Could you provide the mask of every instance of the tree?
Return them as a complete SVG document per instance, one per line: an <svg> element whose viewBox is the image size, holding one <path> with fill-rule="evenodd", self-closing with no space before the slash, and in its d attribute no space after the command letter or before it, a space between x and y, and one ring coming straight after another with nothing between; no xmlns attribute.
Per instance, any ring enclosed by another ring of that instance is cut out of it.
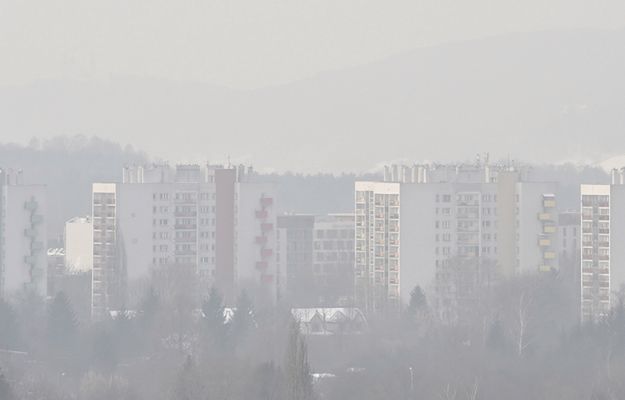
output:
<svg viewBox="0 0 625 400"><path fill-rule="evenodd" d="M206 389L199 374L198 368L194 363L191 356L187 356L183 366L178 374L176 381L172 389L171 398L173 400L200 400L208 398L205 393Z"/></svg>
<svg viewBox="0 0 625 400"><path fill-rule="evenodd" d="M289 326L289 333L287 341L287 346L285 368L287 376L287 398L291 400L309 400L314 398L314 395L308 359L307 345L301 335L299 322L293 319Z"/></svg>
<svg viewBox="0 0 625 400"><path fill-rule="evenodd" d="M208 299L203 302L202 307L204 331L207 335L209 340L214 344L223 344L226 338L227 327L224 312L225 308L223 304L223 299L219 292L215 288L211 288Z"/></svg>
<svg viewBox="0 0 625 400"><path fill-rule="evenodd" d="M410 293L410 300L408 308L409 312L415 313L419 310L424 310L427 306L427 300L425 295L423 291L418 284Z"/></svg>
<svg viewBox="0 0 625 400"><path fill-rule="evenodd" d="M0 370L0 399L5 400L13 400L15 397L12 389L9 383L6 378L2 372L1 368Z"/></svg>
<svg viewBox="0 0 625 400"><path fill-rule="evenodd" d="M56 348L67 350L74 342L78 327L75 315L67 298L63 292L59 292L53 300L48 309L48 315L47 334L50 344Z"/></svg>
<svg viewBox="0 0 625 400"><path fill-rule="evenodd" d="M254 316L254 312L251 300L244 290L239 296L237 300L236 310L232 318L231 325L231 332L234 343L236 344L243 340L255 324Z"/></svg>
<svg viewBox="0 0 625 400"><path fill-rule="evenodd" d="M490 326L486 340L486 346L494 350L501 351L505 351L507 344L507 340L503 324L500 318L497 316L493 321Z"/></svg>
<svg viewBox="0 0 625 400"><path fill-rule="evenodd" d="M19 333L17 316L12 306L5 301L0 299L0 348L5 349L15 349L19 343Z"/></svg>

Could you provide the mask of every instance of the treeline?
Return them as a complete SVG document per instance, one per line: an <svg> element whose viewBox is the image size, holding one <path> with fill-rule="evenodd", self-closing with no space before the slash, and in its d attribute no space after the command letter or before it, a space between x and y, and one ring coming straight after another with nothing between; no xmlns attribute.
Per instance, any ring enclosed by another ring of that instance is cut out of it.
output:
<svg viewBox="0 0 625 400"><path fill-rule="evenodd" d="M104 321L82 325L77 322L70 299L61 291L47 304L35 296L24 296L11 303L0 302L0 392L2 400L69 399L99 400L124 399L202 400L216 398L241 399L296 399L307 400L313 398L312 379L308 365L307 346L299 330L299 323L292 319L288 310L275 309L255 310L250 298L244 293L240 296L234 309L225 309L220 295L212 290L198 310L179 293L165 300L150 288L144 295L138 311L120 310Z"/></svg>
<svg viewBox="0 0 625 400"><path fill-rule="evenodd" d="M30 295L0 304L0 392L4 399L103 399L162 400L247 399L279 400L322 399L336 400L403 399L541 399L602 400L625 398L625 306L619 302L610 316L593 324L579 324L574 281L558 273L521 276L498 282L461 309L455 323L444 322L439 315L439 306L418 287L413 290L410 301L397 316L368 317L368 327L361 333L303 336L287 308L257 307L244 292L233 309L225 308L219 292L212 291L198 304L183 286L165 296L149 285L135 310L119 310L109 319L96 323L78 323L70 300L62 291L46 302Z"/></svg>

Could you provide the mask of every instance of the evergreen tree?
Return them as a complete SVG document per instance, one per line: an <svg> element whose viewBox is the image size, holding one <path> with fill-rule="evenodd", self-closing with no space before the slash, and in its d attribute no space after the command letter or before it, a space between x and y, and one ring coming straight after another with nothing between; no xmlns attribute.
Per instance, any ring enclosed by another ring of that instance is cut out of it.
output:
<svg viewBox="0 0 625 400"><path fill-rule="evenodd" d="M19 333L17 316L12 306L4 300L0 299L0 348L5 349L14 349L18 346L19 338Z"/></svg>
<svg viewBox="0 0 625 400"><path fill-rule="evenodd" d="M68 299L63 292L59 292L54 298L48 309L48 313L47 334L50 344L56 348L65 350L73 344L77 333L77 321Z"/></svg>
<svg viewBox="0 0 625 400"><path fill-rule="evenodd" d="M144 330L151 328L153 324L157 314L159 307L159 298L152 286L147 291L140 304L141 318L140 317L141 324Z"/></svg>
<svg viewBox="0 0 625 400"><path fill-rule="evenodd" d="M294 400L310 400L314 398L314 394L308 359L307 346L301 335L298 321L292 320L289 326L289 332L287 342L287 346L285 366L287 382L287 398Z"/></svg>
<svg viewBox="0 0 625 400"><path fill-rule="evenodd" d="M236 344L243 340L255 324L252 302L244 290L240 295L237 300L236 310L232 318L231 325L231 331L234 342Z"/></svg>
<svg viewBox="0 0 625 400"><path fill-rule="evenodd" d="M223 304L223 298L215 288L212 288L209 295L208 299L203 302L202 307L204 326L204 331L207 335L212 343L217 344L221 344L225 341L227 329L224 312L225 308Z"/></svg>
<svg viewBox="0 0 625 400"><path fill-rule="evenodd" d="M189 355L187 357L178 375L175 383L172 389L171 398L173 400L203 400L208 398L205 393L206 389L204 384L202 384L202 379L200 378L198 369Z"/></svg>
<svg viewBox="0 0 625 400"><path fill-rule="evenodd" d="M1 368L0 370L0 399L5 400L13 400L15 397L12 389L9 383L6 378L2 372Z"/></svg>
<svg viewBox="0 0 625 400"><path fill-rule="evenodd" d="M411 315L415 315L419 312L425 310L427 307L427 300L425 295L423 291L418 284L410 293L410 300L408 310Z"/></svg>
<svg viewBox="0 0 625 400"><path fill-rule="evenodd" d="M488 335L486 339L486 346L494 350L500 351L504 351L507 347L507 340L504 329L501 319L497 316L492 323L488 332Z"/></svg>

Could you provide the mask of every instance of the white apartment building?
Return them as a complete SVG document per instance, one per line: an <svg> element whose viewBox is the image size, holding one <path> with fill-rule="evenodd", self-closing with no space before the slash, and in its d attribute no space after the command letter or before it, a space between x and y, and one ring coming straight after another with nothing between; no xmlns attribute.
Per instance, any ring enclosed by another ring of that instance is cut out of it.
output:
<svg viewBox="0 0 625 400"><path fill-rule="evenodd" d="M356 182L357 239L356 270L358 274L359 257L358 242L359 227L358 214L363 215L360 222L365 226L375 225L376 215L361 210L367 206L367 196L389 192L400 195L399 205L401 251L393 249L393 253L402 255L397 262L402 267L397 272L399 296L404 304L408 302L410 293L416 285L420 285L436 302L440 309L454 310L463 297L471 297L477 288L462 289L458 283L457 265L471 265L475 272L474 280L491 279L492 271L504 277L523 272L552 271L558 268L557 241L557 206L555 198L558 184L547 182L530 182L524 172L510 167L477 163L473 165L418 165L413 167L393 166L385 168L385 179L390 182ZM450 315L440 315L445 319L455 321L455 312L449 311ZM377 223L382 230L386 220ZM358 303L366 312L371 310ZM381 208L378 216L385 217ZM365 258L361 250L360 260ZM368 189L369 195L361 193Z"/></svg>
<svg viewBox="0 0 625 400"><path fill-rule="evenodd" d="M582 185L580 189L581 197L581 291L581 321L598 321L607 316L610 310L610 269L611 203L611 185Z"/></svg>
<svg viewBox="0 0 625 400"><path fill-rule="evenodd" d="M91 271L93 267L93 224L90 215L83 217L75 217L69 220L65 224L65 231L64 235L65 239L65 270L71 273L78 273Z"/></svg>
<svg viewBox="0 0 625 400"><path fill-rule="evenodd" d="M601 320L609 314L611 306L621 299L625 288L625 246L619 245L625 241L625 207L620 205L625 205L625 169L612 171L612 185L580 185L581 199L581 272L580 286L581 294L581 320L585 322Z"/></svg>
<svg viewBox="0 0 625 400"><path fill-rule="evenodd" d="M42 185L23 184L21 171L1 170L0 172L0 297L9 297L23 291L32 291L44 298L47 294L47 245L46 222L46 187Z"/></svg>
<svg viewBox="0 0 625 400"><path fill-rule="evenodd" d="M267 282L273 270L273 255L269 254L273 241L270 228L274 222L272 184L256 184L244 168L226 168L219 166L179 165L174 168L167 165L155 165L147 167L137 166L124 169L123 183L93 184L93 238L94 242L93 307L94 319L106 315L106 311L125 305L125 289L127 282L147 277L151 272L166 268L183 268L199 275L199 297L213 286L220 290L227 304L234 304L239 289L237 277L247 278L258 272L258 284L261 282L259 261L268 263L261 281ZM266 243L256 242L256 236L267 236ZM253 229L258 224L259 233Z"/></svg>
<svg viewBox="0 0 625 400"><path fill-rule="evenodd" d="M399 311L400 301L400 184L388 182L355 182L355 189L355 302L365 313L391 313Z"/></svg>

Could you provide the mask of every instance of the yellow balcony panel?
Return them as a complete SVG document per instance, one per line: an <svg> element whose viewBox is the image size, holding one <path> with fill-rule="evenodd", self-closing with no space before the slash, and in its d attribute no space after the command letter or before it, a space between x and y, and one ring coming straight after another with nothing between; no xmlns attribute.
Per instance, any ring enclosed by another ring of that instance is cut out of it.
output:
<svg viewBox="0 0 625 400"><path fill-rule="evenodd" d="M553 215L550 213L539 213L538 215L538 219L541 221L552 221L553 219Z"/></svg>
<svg viewBox="0 0 625 400"><path fill-rule="evenodd" d="M554 252L544 252L543 257L546 260L552 260L556 258L556 253Z"/></svg>
<svg viewBox="0 0 625 400"><path fill-rule="evenodd" d="M545 225L543 229L543 232L546 233L555 233L557 228L556 227L555 225Z"/></svg>
<svg viewBox="0 0 625 400"><path fill-rule="evenodd" d="M545 207L543 208L555 208L556 206L556 201L554 200L544 200L543 206Z"/></svg>
<svg viewBox="0 0 625 400"><path fill-rule="evenodd" d="M551 245L551 239L543 238L544 239L539 239L539 245L542 247L547 247Z"/></svg>

